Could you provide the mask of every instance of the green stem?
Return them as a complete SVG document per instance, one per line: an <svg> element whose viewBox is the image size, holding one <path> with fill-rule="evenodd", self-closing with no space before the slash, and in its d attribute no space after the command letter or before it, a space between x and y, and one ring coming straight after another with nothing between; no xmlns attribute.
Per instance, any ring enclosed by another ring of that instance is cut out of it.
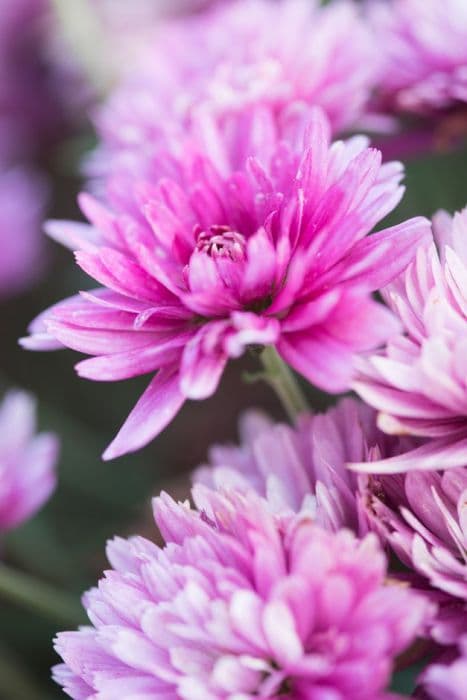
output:
<svg viewBox="0 0 467 700"><path fill-rule="evenodd" d="M61 625L71 626L75 627L83 622L84 615L81 607L76 599L46 583L35 579L24 573L14 569L4 563L0 563L0 596L31 611L42 615Z"/></svg>
<svg viewBox="0 0 467 700"><path fill-rule="evenodd" d="M278 354L274 347L268 346L262 352L260 356L264 369L263 378L275 391L282 403L285 410L292 421L295 421L298 416L309 408L305 397L292 371L284 362Z"/></svg>

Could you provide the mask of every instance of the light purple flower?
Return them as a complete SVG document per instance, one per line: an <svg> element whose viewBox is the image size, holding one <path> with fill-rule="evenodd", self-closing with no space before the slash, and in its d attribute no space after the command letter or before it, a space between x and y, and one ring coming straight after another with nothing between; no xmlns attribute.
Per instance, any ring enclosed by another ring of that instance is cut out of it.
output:
<svg viewBox="0 0 467 700"><path fill-rule="evenodd" d="M426 696L428 700L465 700L466 696L467 660L467 634L459 642L459 654L453 658L452 652L445 654L435 663L430 664L419 679L423 687L427 694Z"/></svg>
<svg viewBox="0 0 467 700"><path fill-rule="evenodd" d="M385 585L386 560L373 535L359 541L348 530L328 534L306 516L292 516L279 524L263 500L251 492L218 494L197 485L193 495L202 513L191 512L188 505L176 504L166 495L155 501L155 516L167 545L162 550L143 538L111 541L107 553L113 568L83 600L94 627L59 634L55 646L65 663L54 669L54 677L74 700L90 698L111 700L124 697L207 700L291 697L297 700L383 700L395 657L415 639L432 608L408 588Z"/></svg>
<svg viewBox="0 0 467 700"><path fill-rule="evenodd" d="M186 399L203 399L215 392L228 359L241 356L248 345L274 345L284 360L318 386L335 393L349 387L356 353L376 347L400 329L393 314L371 298L371 292L388 283L410 262L418 245L430 234L426 220L419 217L367 237L374 225L393 209L402 196L400 163L381 164L380 152L367 148L362 136L330 145L328 124L321 112L292 104L279 125L269 110L256 108L231 121L228 133L218 132L204 113L199 125L201 147L185 140L165 163L172 176L134 186L132 200L127 191L114 190L113 208L106 208L87 195L80 202L92 225L57 222L49 230L55 238L78 250L78 264L105 287L59 304L32 325L33 338L22 341L26 348L41 349L64 345L97 357L81 362L77 368L80 376L100 381L113 381L159 370L106 454L107 459L139 448L151 440L169 423Z"/></svg>
<svg viewBox="0 0 467 700"><path fill-rule="evenodd" d="M324 414L302 415L296 427L275 423L260 413L251 411L243 416L240 423L241 445L214 445L209 452L209 463L198 468L193 475L194 481L219 490L230 488L243 491L252 489L267 500L273 512L279 516L304 511L310 513L318 524L329 531L336 531L345 526L362 535L368 531L365 501L360 496L359 481L365 481L345 467L348 461L368 461L380 455L392 455L403 450L406 441L386 435L377 429L374 410L357 400L345 398Z"/></svg>
<svg viewBox="0 0 467 700"><path fill-rule="evenodd" d="M467 278L467 208L452 218L444 212L439 212L433 219L433 232L439 248L439 254L434 245L419 249L416 261L411 264L404 276L389 286L386 296L390 305L399 316L407 332L389 341L384 353L361 361L359 378L354 385L361 397L380 411L379 424L384 431L397 434L410 434L428 438L425 444L405 455L371 465L372 471L385 472L407 471L413 469L442 469L467 465L467 302L465 282ZM355 465L353 467L365 470L369 465Z"/></svg>
<svg viewBox="0 0 467 700"><path fill-rule="evenodd" d="M319 106L327 113L333 133L354 127L364 112L375 80L374 48L369 31L360 17L356 4L349 0L339 0L324 8L315 0L279 0L273 3L268 0L235 0L216 4L198 17L161 24L152 42L152 50L146 48L137 65L133 63L127 79L113 92L107 104L97 112L96 121L102 143L88 165L89 174L100 175L128 170L141 174L158 163L160 142L185 130L190 123L192 112L202 103L221 119L233 112L242 112L254 103L271 107L277 115L293 101L299 100L310 106Z"/></svg>
<svg viewBox="0 0 467 700"><path fill-rule="evenodd" d="M43 237L41 231L47 193L45 182L36 174L22 168L0 170L0 298L6 298L22 291L38 278L43 269Z"/></svg>
<svg viewBox="0 0 467 700"><path fill-rule="evenodd" d="M426 579L431 586L467 603L467 467L438 472L413 471L404 475L370 476L366 485L360 484L366 513L371 527L385 540L389 543L401 561Z"/></svg>
<svg viewBox="0 0 467 700"><path fill-rule="evenodd" d="M55 487L56 481L55 467L58 455L58 440L53 434L36 434L35 401L29 394L21 391L10 391L0 405L0 532L17 526L35 514L50 496Z"/></svg>
<svg viewBox="0 0 467 700"><path fill-rule="evenodd" d="M36 157L41 147L56 141L58 135L62 136L66 125L71 117L68 109L76 104L77 77L71 69L71 62L63 47L59 50L58 30L54 22L51 4L46 0L2 0L0 9L0 164L9 166Z"/></svg>
<svg viewBox="0 0 467 700"><path fill-rule="evenodd" d="M382 54L380 83L381 99L385 107L426 116L444 110L465 107L467 100L467 6L464 0L447 0L443 2L436 0L390 0L386 2L369 3L380 50Z"/></svg>

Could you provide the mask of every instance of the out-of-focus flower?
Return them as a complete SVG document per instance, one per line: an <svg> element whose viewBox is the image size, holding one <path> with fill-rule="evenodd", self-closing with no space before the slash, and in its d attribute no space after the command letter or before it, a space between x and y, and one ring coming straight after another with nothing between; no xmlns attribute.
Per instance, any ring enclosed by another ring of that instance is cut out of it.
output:
<svg viewBox="0 0 467 700"><path fill-rule="evenodd" d="M59 304L32 325L33 337L22 341L30 349L48 349L61 344L95 356L77 365L80 376L100 381L113 381L159 370L105 456L109 458L140 448L159 433L177 413L186 398L203 399L215 392L228 359L241 356L248 345L274 345L284 360L318 386L334 393L349 387L355 353L378 346L399 329L393 314L371 298L371 292L385 285L409 264L416 248L430 231L425 219L417 218L366 237L376 223L392 210L402 196L400 163L381 164L381 156L360 137L330 145L328 124L321 112L292 104L281 131L271 111L258 107L234 120L227 136L215 131L215 122L203 120L204 142L200 149L185 141L167 161L171 176L135 188L135 198L129 202L128 192L114 192L113 208L108 210L87 195L80 202L92 225L57 222L51 229L52 236L79 250L76 258L81 267L105 287Z"/></svg>
<svg viewBox="0 0 467 700"><path fill-rule="evenodd" d="M467 103L467 5L464 0L448 0L444 3L437 0L390 0L389 2L369 3L377 34L380 40L378 44L382 53L381 74L379 85L381 99L386 107L422 115L430 115L441 110L451 109Z"/></svg>
<svg viewBox="0 0 467 700"><path fill-rule="evenodd" d="M466 560L467 538L467 468L463 467L438 473L413 471L404 475L370 476L365 487L361 487L370 524L391 546L401 561L427 579L431 586L447 593L451 596L467 602L467 565Z"/></svg>
<svg viewBox="0 0 467 700"><path fill-rule="evenodd" d="M94 627L58 634L56 649L66 663L55 668L54 677L72 698L150 697L219 700L223 698L274 698L356 700L383 700L395 657L413 642L431 609L424 600L405 587L385 585L386 561L373 534L360 541L349 532L327 533L306 516L292 516L279 524L262 499L253 494L217 494L198 485L193 495L202 513L190 511L188 505L178 505L165 496L155 502L156 519L167 544L162 551L146 539L113 540L107 551L113 568L83 600Z"/></svg>
<svg viewBox="0 0 467 700"><path fill-rule="evenodd" d="M403 455L370 466L372 471L385 472L407 471L413 469L429 469L438 470L450 467L464 467L467 463L467 304L466 290L467 268L467 208L452 218L444 212L437 213L433 221L433 232L439 248L439 254L434 246L419 249L416 261L411 264L404 276L389 286L386 296L389 304L399 316L405 326L406 334L392 339L383 354L360 361L360 375L354 387L364 399L380 411L379 424L385 432L421 436L429 439L422 446ZM355 468L368 469L368 465L355 465Z"/></svg>
<svg viewBox="0 0 467 700"><path fill-rule="evenodd" d="M40 230L44 214L47 189L45 183L38 175L21 168L0 171L0 243L1 251L0 262L0 299L7 298L25 289L39 276L43 268L43 246Z"/></svg>
<svg viewBox="0 0 467 700"><path fill-rule="evenodd" d="M374 83L375 62L370 35L353 1L341 0L323 8L317 0L251 0L217 3L207 11L190 19L165 23L137 68L133 65L127 80L113 92L107 104L97 112L96 121L102 144L87 168L92 175L101 175L130 168L142 175L159 157L160 142L186 129L193 111L201 102L220 118L232 112L243 111L254 103L272 107L276 115L296 99L320 107L327 113L334 133L354 126L363 113Z"/></svg>
<svg viewBox="0 0 467 700"><path fill-rule="evenodd" d="M77 80L72 79L71 61L64 51L59 51L58 29L54 23L49 0L3 0L0 5L0 164L13 165L19 161L28 160L35 157L42 146L55 142L58 135L63 135L67 120L71 118L71 106L76 103L76 92Z"/></svg>
<svg viewBox="0 0 467 700"><path fill-rule="evenodd" d="M374 410L359 401L347 398L326 413L312 416L303 415L295 428L282 424L276 424L261 413L249 412L242 417L240 425L241 446L215 445L209 450L209 464L201 466L194 472L194 481L219 490L230 488L243 491L252 489L267 500L275 514L279 515L304 510L313 514L315 521L325 529L332 531L345 527L363 535L368 529L367 519L360 503L358 476L345 467L348 461L368 461L380 455L388 456L404 450L404 440L386 435L377 429Z"/></svg>
<svg viewBox="0 0 467 700"><path fill-rule="evenodd" d="M20 524L34 514L50 496L55 487L56 482L55 467L58 455L58 442L56 436L49 434L36 434L35 402L28 393L17 391L10 391L0 405L0 530L4 531Z"/></svg>
<svg viewBox="0 0 467 700"><path fill-rule="evenodd" d="M446 653L435 663L429 665L419 679L423 687L427 694L426 697L430 700L465 700L466 694L467 662L467 634L459 641L459 654L453 656L452 652Z"/></svg>

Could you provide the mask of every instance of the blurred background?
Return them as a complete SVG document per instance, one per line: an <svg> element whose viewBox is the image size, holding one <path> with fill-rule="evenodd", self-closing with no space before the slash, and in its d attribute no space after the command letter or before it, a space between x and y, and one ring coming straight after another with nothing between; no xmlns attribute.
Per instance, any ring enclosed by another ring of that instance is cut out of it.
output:
<svg viewBox="0 0 467 700"><path fill-rule="evenodd" d="M209 443L236 440L237 419L244 407L258 406L278 418L284 417L273 393L264 385L243 383L242 373L255 365L254 358L231 364L215 397L201 403L188 403L166 431L142 452L105 464L99 457L147 383L147 379L104 384L79 379L72 370L79 355L71 352L32 353L21 350L17 341L25 332L30 321L51 303L93 285L73 263L73 255L45 239L24 290L7 290L0 300L0 378L2 389L21 386L38 396L40 428L57 432L62 443L58 488L49 503L37 516L5 537L1 547L3 560L76 596L94 583L105 565L104 548L108 537L136 533L157 537L151 514L150 497L164 488L182 499L188 494L189 472L206 458ZM25 103L21 98L10 112L19 130L18 143L5 157L4 170L26 168L42 181L44 218L81 219L75 198L81 187L80 164L96 140L88 117L111 70L102 56L83 51L81 37L69 33L70 14L61 12L65 4L73 5L84 26L86 7L80 0L62 1L52 22L49 15L57 10L53 3L22 2L12 3L25 8L16 28L0 27L0 55L2 62L0 76L13 73L27 85ZM49 680L49 668L56 660L50 643L58 625L3 601L0 596L0 699L22 700L64 697ZM467 150L457 149L407 161L407 195L391 217L390 224L420 213L429 216L440 207L455 211L466 204ZM53 120L42 114L27 122L41 98ZM7 224L7 236L18 236L13 215ZM326 398L318 394L310 398L316 408L324 407ZM94 84L88 79L91 65L99 67ZM15 35L15 51L2 46ZM44 90L42 97L31 97L32 88ZM154 2L155 14L164 11L163 3ZM103 2L103 26L110 22ZM131 32L122 19L119 31ZM116 1L111 14L115 25L115 8L123 3ZM4 128L0 117L0 149ZM26 116L24 125L19 124L18 114ZM64 93L56 93L60 84Z"/></svg>

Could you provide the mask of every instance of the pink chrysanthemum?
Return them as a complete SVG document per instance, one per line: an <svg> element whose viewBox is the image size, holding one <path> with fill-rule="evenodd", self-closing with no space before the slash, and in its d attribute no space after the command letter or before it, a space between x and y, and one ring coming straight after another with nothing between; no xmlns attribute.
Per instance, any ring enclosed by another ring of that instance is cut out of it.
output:
<svg viewBox="0 0 467 700"><path fill-rule="evenodd" d="M324 531L308 517L292 516L279 524L260 498L251 494L218 494L198 486L193 493L202 513L191 512L187 505L178 505L165 496L155 502L155 515L167 545L162 550L143 538L112 541L107 550L113 568L83 600L94 627L58 634L56 647L66 664L55 668L54 677L75 700L133 697L196 700L252 699L257 697L302 700L382 700L395 657L413 641L431 610L424 600L404 587L385 585L386 561L372 534L360 541L345 529L335 534Z"/></svg>
<svg viewBox="0 0 467 700"><path fill-rule="evenodd" d="M379 425L386 432L421 436L430 439L417 450L370 467L372 471L395 472L413 469L444 469L450 467L464 467L467 463L467 302L465 287L467 276L467 209L451 218L444 212L437 213L433 221L434 236L439 248L439 254L434 246L419 249L416 260L401 279L390 285L387 291L388 302L403 322L407 333L390 340L384 353L361 361L361 374L355 384L356 389L364 399L380 411ZM363 464L354 467L366 469Z"/></svg>
<svg viewBox="0 0 467 700"><path fill-rule="evenodd" d="M93 225L62 223L52 227L51 235L78 249L78 264L105 287L59 304L33 325L34 337L23 342L26 347L38 350L60 344L96 356L77 365L80 376L100 381L112 381L159 370L105 456L111 458L145 445L169 423L186 398L202 399L215 392L228 358L239 357L248 345L274 345L285 360L319 387L336 393L349 386L355 353L377 346L400 328L393 315L370 295L406 267L429 230L425 219L417 218L367 237L373 226L393 208L402 196L400 163L381 164L380 152L366 148L362 136L330 146L328 124L320 112L312 111L305 129L301 106L292 106L280 139L278 123L267 109L253 110L233 123L231 132L223 137L204 119L204 143L201 149L182 143L180 156L169 159L172 177L135 187L135 200L129 201L128 192L115 194L112 209L106 209L87 195L80 202Z"/></svg>
<svg viewBox="0 0 467 700"><path fill-rule="evenodd" d="M354 126L364 111L375 79L375 62L371 36L360 17L356 4L350 0L339 0L324 9L317 0L282 0L272 3L268 0L235 0L231 2L219 3L198 17L170 22L161 26L151 50L143 52L144 60L113 93L109 101L95 116L102 144L88 166L89 173L95 175L112 172L130 170L140 175L158 161L159 143L187 128L192 111L202 102L221 119L223 115L244 110L255 103L272 107L277 114L292 101L300 100L310 106L320 106L327 114L334 133Z"/></svg>
<svg viewBox="0 0 467 700"><path fill-rule="evenodd" d="M55 469L58 453L58 440L53 434L36 434L35 415L35 403L32 397L24 392L10 391L0 405L0 530L4 531L20 524L34 514L50 496L55 487L56 481Z"/></svg>
<svg viewBox="0 0 467 700"><path fill-rule="evenodd" d="M427 579L431 586L447 593L451 596L467 602L467 569L466 556L467 534L467 468L451 469L443 473L414 471L402 476L369 477L366 487L361 486L370 524L392 547L401 561Z"/></svg>
<svg viewBox="0 0 467 700"><path fill-rule="evenodd" d="M466 694L467 662L467 635L459 641L459 653L455 656L450 652L442 656L436 663L430 664L426 670L421 675L420 680L426 695L427 700L465 700Z"/></svg>
<svg viewBox="0 0 467 700"><path fill-rule="evenodd" d="M388 2L369 3L375 22L380 47L383 53L382 68L379 86L384 104L395 109L423 115L429 115L440 110L450 109L467 103L467 3L463 0L392 0Z"/></svg>
<svg viewBox="0 0 467 700"><path fill-rule="evenodd" d="M0 298L7 298L21 291L33 283L43 269L43 237L41 229L44 214L46 195L46 187L40 176L20 168L0 171L0 246L1 250L0 263Z"/></svg>

